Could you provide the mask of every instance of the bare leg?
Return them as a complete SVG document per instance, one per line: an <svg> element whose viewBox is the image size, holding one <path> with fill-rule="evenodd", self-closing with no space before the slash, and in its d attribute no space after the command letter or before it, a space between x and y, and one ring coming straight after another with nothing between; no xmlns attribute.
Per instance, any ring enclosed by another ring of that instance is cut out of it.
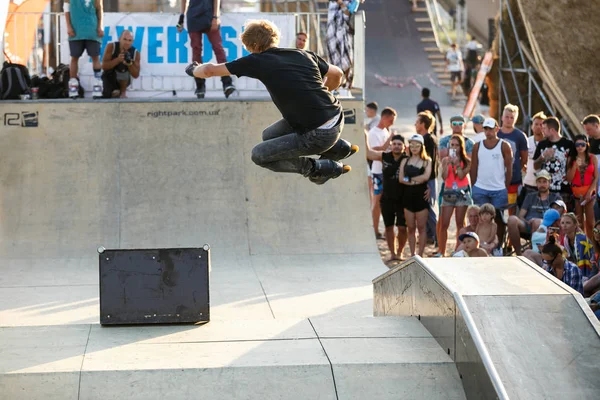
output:
<svg viewBox="0 0 600 400"><path fill-rule="evenodd" d="M77 57L71 57L70 68L70 78L77 78L78 74L78 62L79 58Z"/></svg>
<svg viewBox="0 0 600 400"><path fill-rule="evenodd" d="M98 70L102 68L101 67L100 56L94 56L96 57L92 57L93 68L94 70Z"/></svg>
<svg viewBox="0 0 600 400"><path fill-rule="evenodd" d="M379 223L381 216L381 211L380 204L381 194L373 194L371 205L372 218L373 222L374 231L376 235L379 235Z"/></svg>
<svg viewBox="0 0 600 400"><path fill-rule="evenodd" d="M585 210L584 209L585 222L584 220L585 231L588 238L593 238L594 215L594 208L595 200L589 202L584 206Z"/></svg>
<svg viewBox="0 0 600 400"><path fill-rule="evenodd" d="M447 243L448 235L447 231L449 227L451 218L455 207L451 206L442 206L442 212L441 225L438 234L439 234L438 238L439 248L438 252L444 257L446 256L446 247Z"/></svg>
<svg viewBox="0 0 600 400"><path fill-rule="evenodd" d="M416 214L416 222L417 228L419 235L418 244L419 242L419 256L423 256L427 240L426 229L427 221L429 213L428 208L417 213Z"/></svg>
<svg viewBox="0 0 600 400"><path fill-rule="evenodd" d="M532 250L525 250L527 251L523 252L523 256L533 262L541 268L543 264L543 260L540 254Z"/></svg>
<svg viewBox="0 0 600 400"><path fill-rule="evenodd" d="M402 259L403 250L406 244L407 240L407 228L403 226L399 226L397 227L398 231L397 238L398 248L396 253L398 259Z"/></svg>
<svg viewBox="0 0 600 400"><path fill-rule="evenodd" d="M580 203L580 199L575 198L575 213L577 217L579 227L583 229L584 225L584 221L583 208Z"/></svg>
<svg viewBox="0 0 600 400"><path fill-rule="evenodd" d="M404 211L405 215L405 218L407 226L408 240L411 257L415 255L416 235L416 217L415 213L413 213L405 209Z"/></svg>
<svg viewBox="0 0 600 400"><path fill-rule="evenodd" d="M398 258L396 252L395 238L394 226L390 226L392 227L386 227L385 230L385 235L388 246L388 248L391 254L391 260L394 260Z"/></svg>
<svg viewBox="0 0 600 400"><path fill-rule="evenodd" d="M457 230L456 229L457 235L457 236L455 248L457 248L458 247L460 243L458 239L459 232L465 227L465 218L468 206L461 206L459 207L455 207L455 219Z"/></svg>
<svg viewBox="0 0 600 400"><path fill-rule="evenodd" d="M522 220L520 220L517 216L511 215L507 221L507 225L510 242L513 248L515 249L516 255L521 255L522 253L520 238L520 232L525 231L525 225ZM499 235L499 241L501 238Z"/></svg>
<svg viewBox="0 0 600 400"><path fill-rule="evenodd" d="M127 98L126 93L127 88L128 84L128 81L124 80L119 80L121 81L118 81L120 89L120 98Z"/></svg>

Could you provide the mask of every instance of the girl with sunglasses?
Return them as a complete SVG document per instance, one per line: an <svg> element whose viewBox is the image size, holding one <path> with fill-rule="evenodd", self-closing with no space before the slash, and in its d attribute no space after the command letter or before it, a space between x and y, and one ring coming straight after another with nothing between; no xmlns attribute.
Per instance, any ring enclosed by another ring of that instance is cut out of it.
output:
<svg viewBox="0 0 600 400"><path fill-rule="evenodd" d="M439 253L434 256L439 257L445 256L449 225L452 216L456 210L455 216L457 231L458 232L464 227L465 215L467 211L467 207L473 204L470 192L470 185L469 174L471 163L470 159L466 153L464 140L462 136L458 135L452 135L450 142L449 156L442 159L441 167L442 177L444 180L444 188L442 193L441 214L441 225L438 231ZM455 247L458 247L458 240Z"/></svg>
<svg viewBox="0 0 600 400"><path fill-rule="evenodd" d="M576 152L569 154L567 165L567 180L571 185L572 192L575 199L575 211L580 224L585 230L588 237L592 237L593 233L594 211L594 205L596 201L596 189L598 185L598 174L597 159L595 155L590 153L590 148L587 137L583 135L577 135L575 138L575 144Z"/></svg>
<svg viewBox="0 0 600 400"><path fill-rule="evenodd" d="M573 263L563 257L562 251L561 247L557 245L555 236L550 236L548 241L542 249L541 254L543 261L543 268L549 273L583 295L583 284L580 269Z"/></svg>
<svg viewBox="0 0 600 400"><path fill-rule="evenodd" d="M432 162L425 149L424 140L423 136L416 134L409 139L409 153L410 157L403 160L400 165L399 172L399 180L401 184L405 185L403 201L404 203L404 212L408 234L408 239L411 256L415 256L416 234L417 229L419 234L418 243L419 247L418 251L418 255L423 256L427 238L426 235L426 227L428 216L429 199L426 195L426 191L428 187L427 183L430 177L432 168Z"/></svg>

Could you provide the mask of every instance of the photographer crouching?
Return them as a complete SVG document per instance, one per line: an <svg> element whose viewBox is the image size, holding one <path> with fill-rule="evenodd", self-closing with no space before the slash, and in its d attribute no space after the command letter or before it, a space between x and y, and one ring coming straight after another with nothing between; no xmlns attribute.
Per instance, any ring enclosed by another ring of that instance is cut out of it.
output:
<svg viewBox="0 0 600 400"><path fill-rule="evenodd" d="M140 73L140 53L132 46L133 40L133 36L130 31L124 30L120 36L119 41L107 44L104 53L102 63L103 98L126 98L126 90L131 82L131 78L138 78Z"/></svg>

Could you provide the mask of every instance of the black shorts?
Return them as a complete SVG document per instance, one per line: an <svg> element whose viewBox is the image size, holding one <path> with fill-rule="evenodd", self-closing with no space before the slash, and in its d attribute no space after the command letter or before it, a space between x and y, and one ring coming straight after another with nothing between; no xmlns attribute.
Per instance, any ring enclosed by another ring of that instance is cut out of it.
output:
<svg viewBox="0 0 600 400"><path fill-rule="evenodd" d="M449 74L451 74L451 79L450 77L451 82L460 82L462 79L462 71L453 71Z"/></svg>
<svg viewBox="0 0 600 400"><path fill-rule="evenodd" d="M409 211L415 213L422 211L429 208L429 202L423 198L428 187L427 183L413 186L406 186L404 189L404 195L403 200L404 204L404 208Z"/></svg>
<svg viewBox="0 0 600 400"><path fill-rule="evenodd" d="M83 54L84 50L86 51L89 57L95 57L100 55L101 44L97 41L93 40L70 40L69 43L70 53L71 57L80 58Z"/></svg>
<svg viewBox="0 0 600 400"><path fill-rule="evenodd" d="M404 210L401 199L388 199L382 198L380 201L381 212L384 222L385 227L399 226L400 227L406 227L406 223L404 215Z"/></svg>

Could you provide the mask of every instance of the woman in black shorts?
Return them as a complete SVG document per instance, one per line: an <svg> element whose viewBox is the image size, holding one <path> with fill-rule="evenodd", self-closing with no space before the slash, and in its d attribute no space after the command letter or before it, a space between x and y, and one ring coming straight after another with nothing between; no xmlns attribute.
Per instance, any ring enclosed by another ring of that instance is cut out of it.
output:
<svg viewBox="0 0 600 400"><path fill-rule="evenodd" d="M405 185L403 199L404 211L408 233L408 238L411 256L415 256L416 230L419 232L419 248L418 255L423 256L426 240L426 227L428 216L428 198L426 198L425 193L428 187L427 182L431 174L432 162L425 149L423 136L415 133L409 140L410 157L402 161L400 168L399 182Z"/></svg>

